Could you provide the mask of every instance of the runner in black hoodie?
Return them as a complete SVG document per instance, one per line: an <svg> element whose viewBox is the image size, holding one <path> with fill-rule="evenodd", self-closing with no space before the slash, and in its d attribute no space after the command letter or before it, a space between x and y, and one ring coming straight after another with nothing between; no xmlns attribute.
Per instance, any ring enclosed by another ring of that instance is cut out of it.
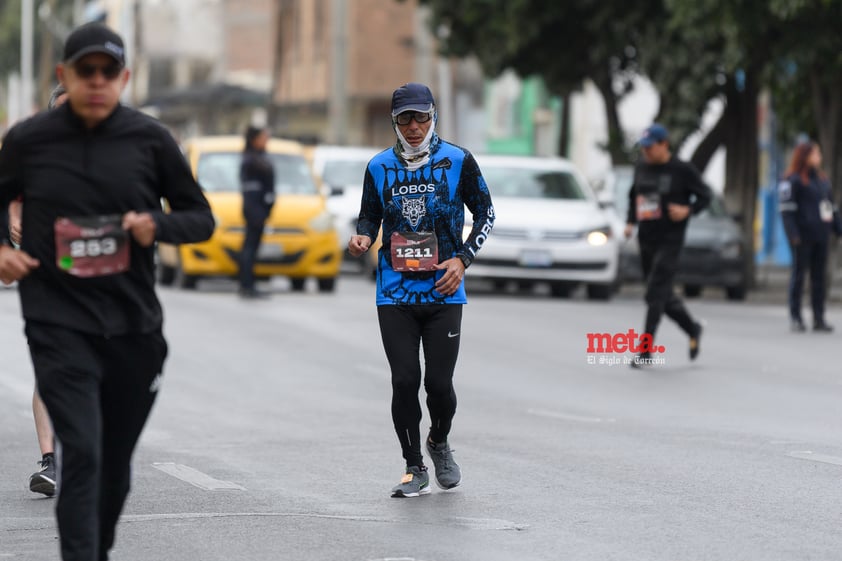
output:
<svg viewBox="0 0 842 561"><path fill-rule="evenodd" d="M691 317L681 301L675 294L673 284L690 214L696 214L708 206L712 198L711 191L693 166L674 157L670 151L667 131L662 125L654 124L647 128L639 142L644 161L636 166L633 184L629 193L628 215L625 235L630 238L637 223L642 270L647 286L645 298L648 306L645 323L645 333L650 335L653 341L661 317L665 314L679 325L690 337L689 359L693 360L698 356L702 326ZM647 364L651 359L651 352L644 351L632 362L633 367Z"/></svg>
<svg viewBox="0 0 842 561"><path fill-rule="evenodd" d="M130 487L130 459L158 391L167 345L162 334L162 310L154 290L154 242L185 243L206 240L215 227L209 206L171 134L153 119L118 103L128 78L122 39L102 24L88 24L74 30L65 42L64 62L57 67L57 76L70 96L66 105L18 124L7 133L0 151L0 216L5 215L8 202L23 196L22 244L19 250L0 242L0 278L5 284L18 280L25 327L38 388L52 420L59 445L60 489L56 508L62 556L65 561L106 561L115 536L115 527ZM167 199L172 212L161 213L161 198Z"/></svg>

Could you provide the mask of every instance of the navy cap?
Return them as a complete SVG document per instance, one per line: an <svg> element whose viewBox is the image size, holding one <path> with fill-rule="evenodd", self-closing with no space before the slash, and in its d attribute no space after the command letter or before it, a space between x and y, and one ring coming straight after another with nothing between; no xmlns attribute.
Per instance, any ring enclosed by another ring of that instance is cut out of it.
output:
<svg viewBox="0 0 842 561"><path fill-rule="evenodd" d="M643 147L649 147L656 143L662 142L668 139L668 131L662 124L654 123L645 129L638 143Z"/></svg>
<svg viewBox="0 0 842 561"><path fill-rule="evenodd" d="M433 110L435 104L433 96L429 88L423 84L417 83L407 83L395 90L392 97L391 111L392 117L407 111L429 112Z"/></svg>
<svg viewBox="0 0 842 561"><path fill-rule="evenodd" d="M73 30L65 42L63 60L68 63L72 63L89 54L98 53L107 54L116 60L121 66L125 66L125 52L123 40L118 34L103 24L96 22L91 22L83 25Z"/></svg>

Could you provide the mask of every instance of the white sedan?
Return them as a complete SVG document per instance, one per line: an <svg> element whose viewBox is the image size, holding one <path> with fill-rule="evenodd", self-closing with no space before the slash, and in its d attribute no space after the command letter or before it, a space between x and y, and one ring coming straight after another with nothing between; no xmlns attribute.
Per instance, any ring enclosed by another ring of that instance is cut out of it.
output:
<svg viewBox="0 0 842 561"><path fill-rule="evenodd" d="M618 231L610 213L602 208L591 188L571 162L560 158L476 155L477 161L491 193L496 215L493 231L468 270L469 277L487 279L501 285L508 281L516 281L521 288L527 288L536 283L548 283L553 296L566 296L578 285L584 283L588 299L609 300L617 285L619 253Z"/></svg>

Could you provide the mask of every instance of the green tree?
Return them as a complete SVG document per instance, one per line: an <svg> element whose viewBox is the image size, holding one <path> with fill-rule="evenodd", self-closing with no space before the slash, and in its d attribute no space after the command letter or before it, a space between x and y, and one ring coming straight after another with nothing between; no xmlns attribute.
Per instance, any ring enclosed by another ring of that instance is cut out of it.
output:
<svg viewBox="0 0 842 561"><path fill-rule="evenodd" d="M586 79L591 79L604 97L609 140L605 147L615 162L629 161L628 143L617 110L618 104L631 90L636 67L638 28L648 21L663 19L659 1L638 3L619 0L571 0L564 2L548 2L541 0L420 0L431 7L432 17L431 27L440 36L443 53L452 56L475 55L488 76L496 77L506 69L512 69L521 76L540 76L551 93L567 98L569 94L578 90Z"/></svg>
<svg viewBox="0 0 842 561"><path fill-rule="evenodd" d="M41 105L45 104L50 92L51 85L54 81L53 69L56 61L60 59L63 37L56 36L59 27L69 27L72 20L73 0L44 0L35 2L34 27L34 62L38 75L36 86L36 92ZM21 0L0 0L0 77L5 77L14 72L20 72L21 34L21 18L22 4ZM49 25L39 16L38 11L41 6L49 6L48 18L53 25Z"/></svg>
<svg viewBox="0 0 842 561"><path fill-rule="evenodd" d="M773 102L781 123L781 141L790 145L796 132L806 132L821 144L826 168L831 179L837 202L842 194L842 32L842 0L770 0L771 11L785 23L783 31L774 43L775 63L770 70L768 78L773 96Z"/></svg>

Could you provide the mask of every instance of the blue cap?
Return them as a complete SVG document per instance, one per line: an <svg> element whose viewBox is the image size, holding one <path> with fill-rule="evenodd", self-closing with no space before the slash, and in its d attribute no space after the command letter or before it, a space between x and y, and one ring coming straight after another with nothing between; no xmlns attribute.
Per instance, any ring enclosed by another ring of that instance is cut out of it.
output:
<svg viewBox="0 0 842 561"><path fill-rule="evenodd" d="M429 112L433 110L435 104L433 96L429 88L423 84L417 83L407 83L397 89L393 93L391 107L391 115L395 116L406 111Z"/></svg>
<svg viewBox="0 0 842 561"><path fill-rule="evenodd" d="M656 143L662 142L668 139L668 131L664 126L657 123L654 123L645 129L638 143L643 147L649 147Z"/></svg>

